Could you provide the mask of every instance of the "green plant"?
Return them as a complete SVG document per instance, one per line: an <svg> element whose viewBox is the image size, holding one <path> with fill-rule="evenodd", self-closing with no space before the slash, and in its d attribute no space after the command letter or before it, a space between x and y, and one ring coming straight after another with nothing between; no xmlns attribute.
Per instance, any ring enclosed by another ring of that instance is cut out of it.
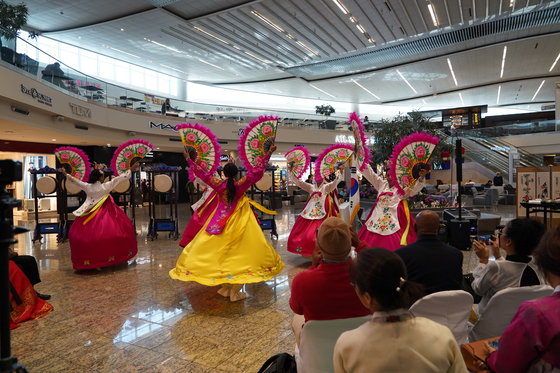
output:
<svg viewBox="0 0 560 373"><path fill-rule="evenodd" d="M432 122L430 117L426 117L420 112L414 111L408 114L400 114L391 119L382 119L381 122L374 127L375 136L375 142L372 147L372 155L371 162L374 164L382 164L388 160L393 152L393 148L405 137L417 131L424 131L434 136L438 137L442 140L440 135L436 131L437 127L436 123ZM435 164L439 164L443 163L441 152L445 150L453 152L455 147L441 140L434 150L430 159L430 163Z"/></svg>
<svg viewBox="0 0 560 373"><path fill-rule="evenodd" d="M316 111L316 114L324 115L325 117L329 117L331 114L335 113L335 109L329 104L325 104L323 105L317 106L315 107Z"/></svg>
<svg viewBox="0 0 560 373"><path fill-rule="evenodd" d="M17 5L9 5L4 0L0 0L0 27L0 36L1 36L8 40L12 40L18 35L19 31L27 22L29 14L28 9L25 3L21 3ZM31 39L36 39L38 35L32 31L28 34Z"/></svg>

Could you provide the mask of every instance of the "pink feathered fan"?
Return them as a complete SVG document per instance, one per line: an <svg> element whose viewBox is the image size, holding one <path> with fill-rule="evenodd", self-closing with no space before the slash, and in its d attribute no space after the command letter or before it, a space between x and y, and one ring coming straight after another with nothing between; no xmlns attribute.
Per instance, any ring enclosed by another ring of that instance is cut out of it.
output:
<svg viewBox="0 0 560 373"><path fill-rule="evenodd" d="M301 146L299 146L286 153L285 157L288 163L292 165L292 170L295 176L299 179L305 174L310 165L310 157L308 149Z"/></svg>
<svg viewBox="0 0 560 373"><path fill-rule="evenodd" d="M117 148L111 161L111 168L116 174L121 175L125 173L130 169L132 161L136 158L144 158L146 154L153 150L153 145L144 140L139 139L135 139L124 143Z"/></svg>
<svg viewBox="0 0 560 373"><path fill-rule="evenodd" d="M369 163L370 153L368 148L366 144L366 140L365 133L362 121L357 114L354 112L350 114L350 121L351 123L355 141L355 145L354 152L359 165L360 165L359 170L361 173L366 168Z"/></svg>
<svg viewBox="0 0 560 373"><path fill-rule="evenodd" d="M70 166L72 172L67 172L77 179L82 180L87 180L91 171L90 162L89 158L85 152L80 149L73 147L60 147L55 149L54 153L61 164L66 164Z"/></svg>
<svg viewBox="0 0 560 373"><path fill-rule="evenodd" d="M213 175L219 165L219 158L221 149L217 138L209 129L202 125L197 123L195 124L187 123L189 124L181 124L177 126L177 130L179 131L185 150L189 155L192 161L202 168L206 172ZM191 181L195 181L195 176L191 169L189 170L189 174Z"/></svg>
<svg viewBox="0 0 560 373"><path fill-rule="evenodd" d="M270 148L275 139L277 129L278 117L274 116L262 116L257 119L252 121L245 129L243 134L240 139L238 148L241 160L245 166L249 169L256 167L264 157Z"/></svg>
<svg viewBox="0 0 560 373"><path fill-rule="evenodd" d="M353 155L353 146L348 144L335 144L323 150L319 155L315 163L315 180L318 182L323 179L327 181L329 180L330 175L334 173L339 164L344 163Z"/></svg>

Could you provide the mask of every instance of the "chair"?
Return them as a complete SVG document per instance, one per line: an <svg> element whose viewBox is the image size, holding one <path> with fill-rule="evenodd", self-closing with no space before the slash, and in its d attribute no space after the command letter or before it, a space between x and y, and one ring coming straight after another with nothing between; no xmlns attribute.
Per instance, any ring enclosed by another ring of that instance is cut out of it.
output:
<svg viewBox="0 0 560 373"><path fill-rule="evenodd" d="M473 296L464 290L452 290L450 291L443 291L430 294L416 301L410 308L410 312L416 317L424 317L449 328L453 334L456 340L458 345L460 345L468 342L468 321L471 309L473 305Z"/></svg>
<svg viewBox="0 0 560 373"><path fill-rule="evenodd" d="M538 298L551 295L553 291L553 287L546 285L535 285L526 287L510 288L504 289L498 292L491 298L482 314L468 333L469 342L477 341L502 335L506 328L511 322L521 303Z"/></svg>
<svg viewBox="0 0 560 373"><path fill-rule="evenodd" d="M478 196L478 192L476 188L475 187L471 187L471 190L473 198L477 197Z"/></svg>
<svg viewBox="0 0 560 373"><path fill-rule="evenodd" d="M335 345L338 339L343 332L354 329L371 320L371 316L363 316L365 317L331 320L322 320L308 321L303 328L301 332L299 351L298 372L313 373L334 373L333 355Z"/></svg>
<svg viewBox="0 0 560 373"><path fill-rule="evenodd" d="M494 198L494 194L492 191L492 189L488 189L484 195L479 195L473 198L473 206L483 206L486 210L486 206L493 206Z"/></svg>

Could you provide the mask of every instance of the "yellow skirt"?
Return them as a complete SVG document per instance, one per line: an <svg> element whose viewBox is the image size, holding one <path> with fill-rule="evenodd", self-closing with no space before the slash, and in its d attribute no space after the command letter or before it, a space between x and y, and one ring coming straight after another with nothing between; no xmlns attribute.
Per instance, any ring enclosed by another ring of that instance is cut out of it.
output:
<svg viewBox="0 0 560 373"><path fill-rule="evenodd" d="M239 202L221 234L213 235L206 232L206 228L210 219L206 222L204 226L191 242L184 249L177 262L176 267L169 272L171 278L183 281L192 281L211 286L223 284L241 284L267 281L281 272L285 266L280 257L264 235L246 197L243 196Z"/></svg>

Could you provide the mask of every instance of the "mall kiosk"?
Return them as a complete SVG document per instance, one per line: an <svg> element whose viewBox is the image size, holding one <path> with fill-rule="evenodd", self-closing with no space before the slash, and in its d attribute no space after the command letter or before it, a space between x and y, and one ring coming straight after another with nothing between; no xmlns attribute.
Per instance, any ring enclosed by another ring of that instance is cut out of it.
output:
<svg viewBox="0 0 560 373"><path fill-rule="evenodd" d="M165 165L161 165L154 168L149 168L145 170L149 183L148 193L149 195L149 224L147 237L151 239L152 241L158 237L158 232L163 231L169 232L168 237L176 240L179 238L178 223L178 184L178 175L182 168L180 167L170 167ZM169 209L168 216L163 218L157 218L156 205L161 203L169 203Z"/></svg>

